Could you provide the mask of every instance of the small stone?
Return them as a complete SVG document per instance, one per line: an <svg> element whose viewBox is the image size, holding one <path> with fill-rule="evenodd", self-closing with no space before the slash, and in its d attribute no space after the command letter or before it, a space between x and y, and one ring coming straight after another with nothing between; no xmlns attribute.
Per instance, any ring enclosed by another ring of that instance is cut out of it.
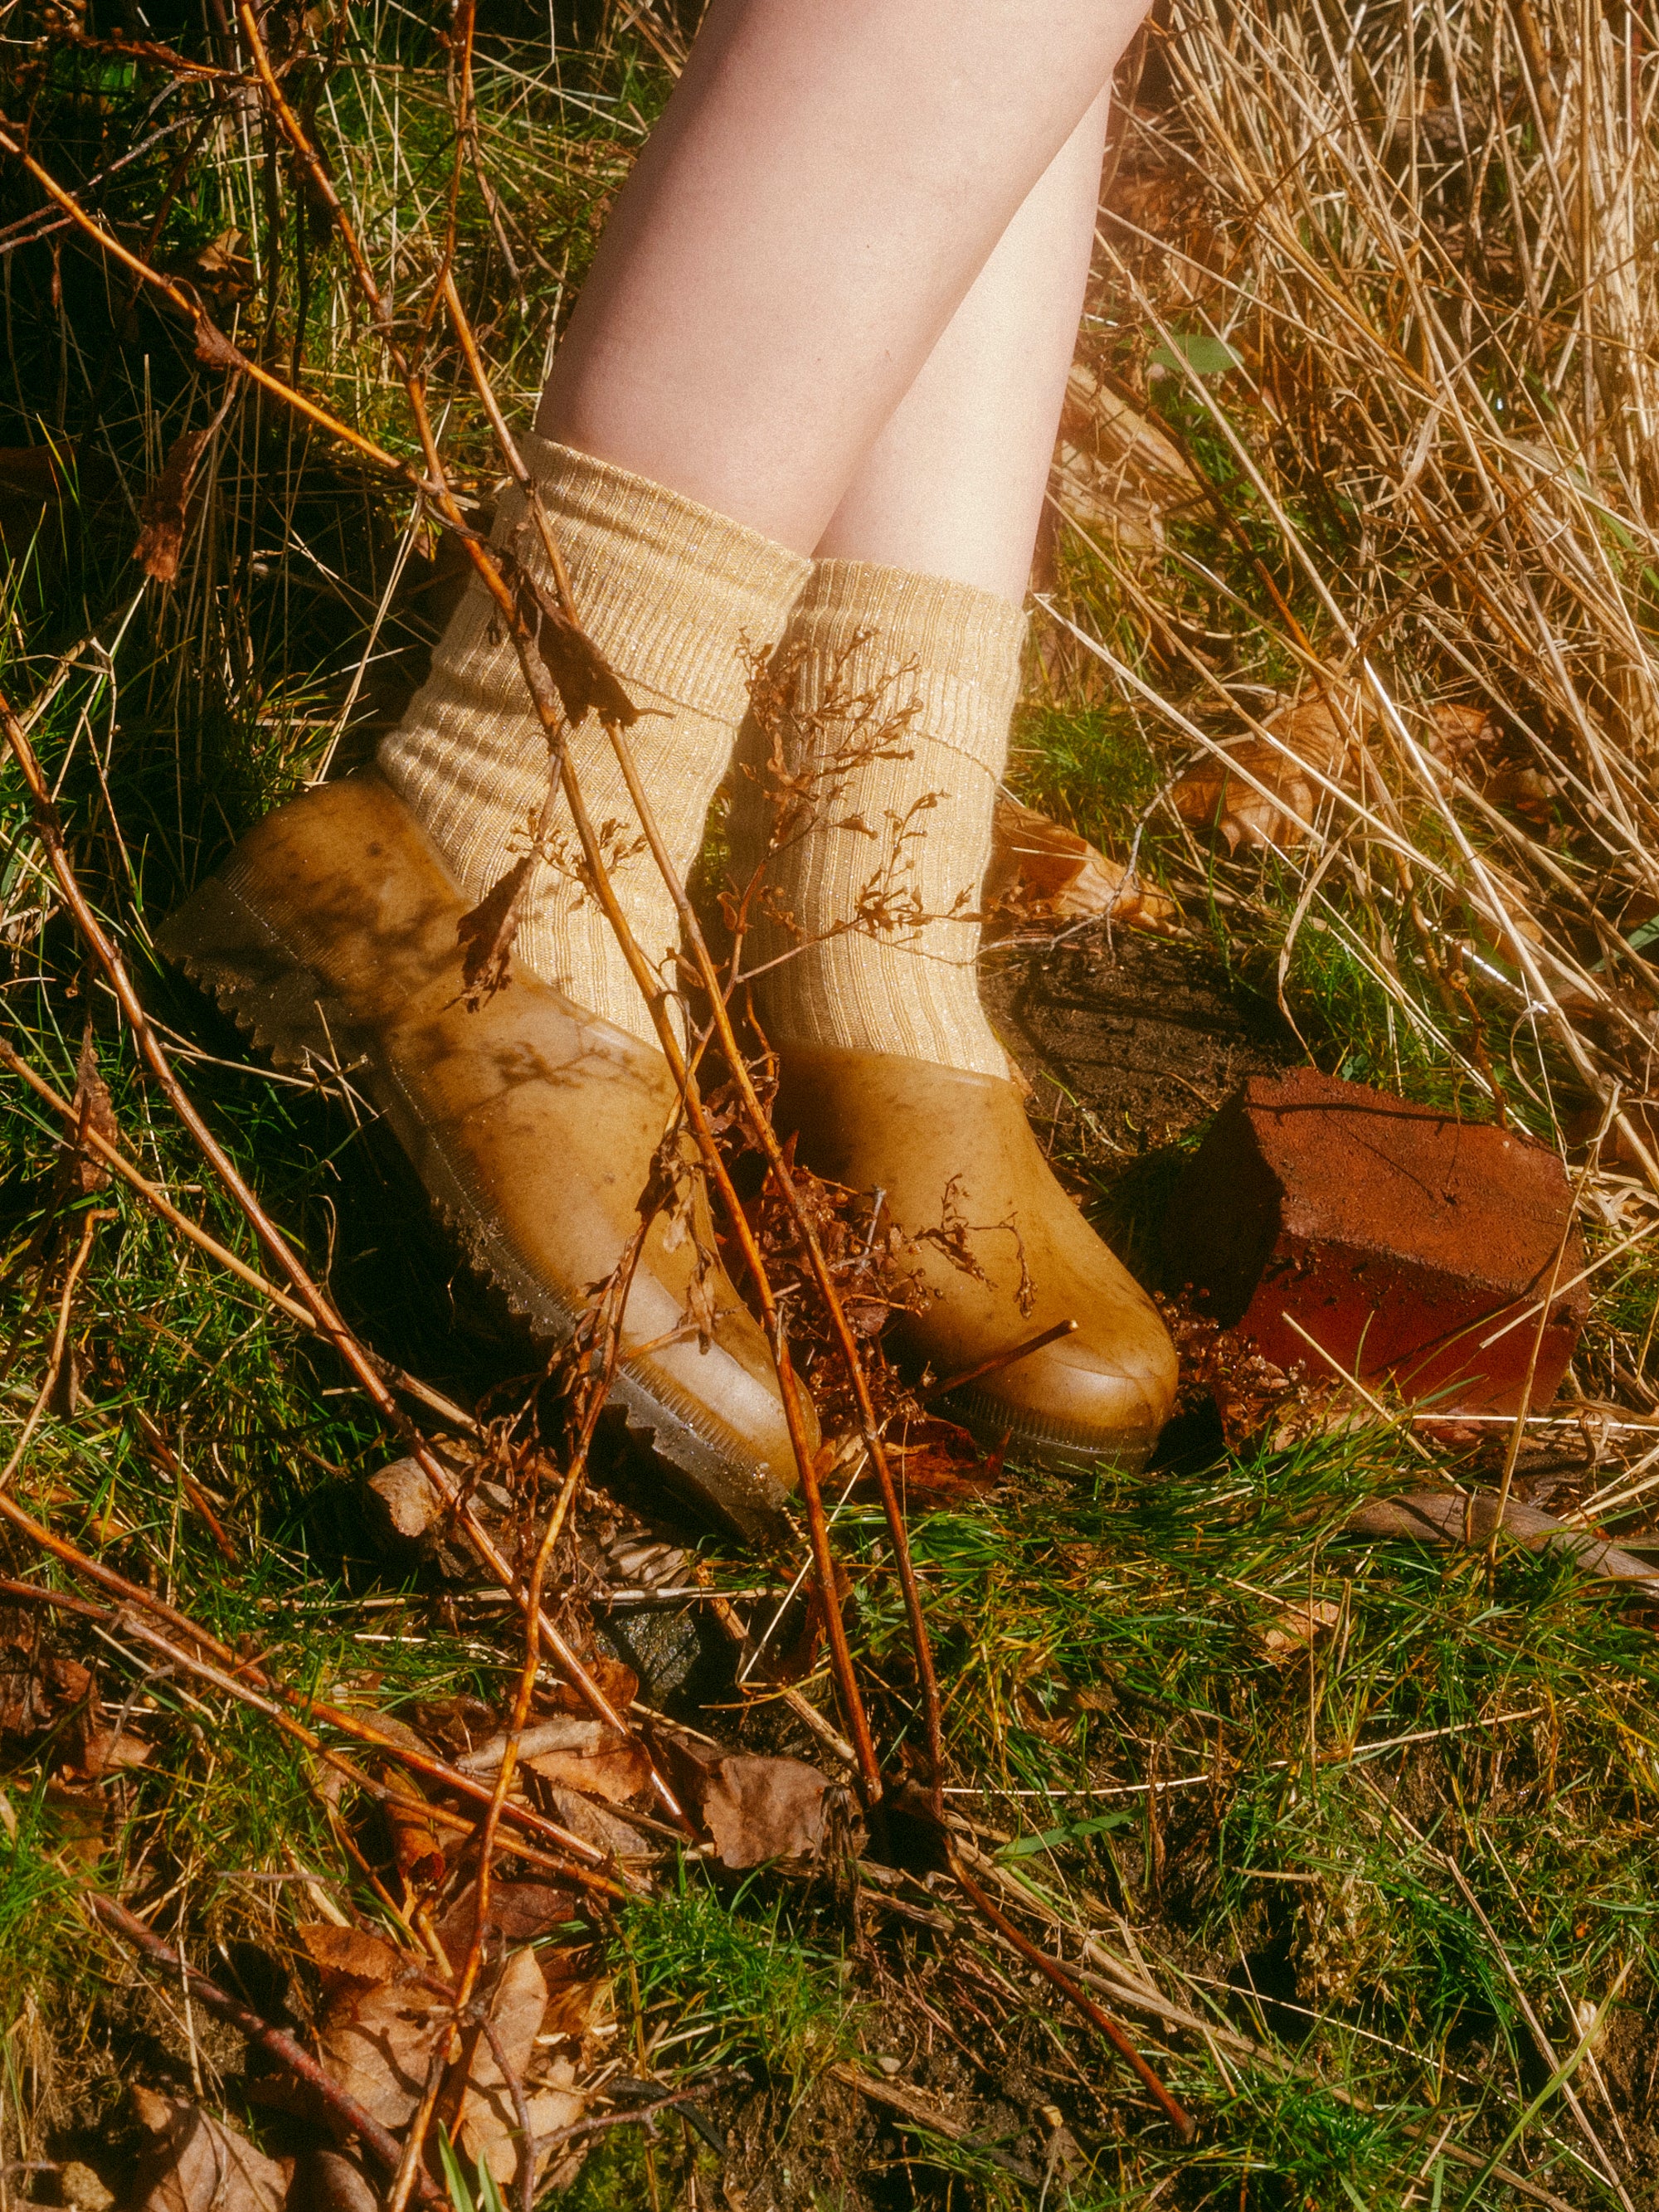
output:
<svg viewBox="0 0 1659 2212"><path fill-rule="evenodd" d="M1559 1386L1589 1307L1567 1176L1555 1152L1516 1130L1477 1123L1306 1069L1249 1079L1227 1101L1175 1189L1164 1231L1169 1287L1199 1292L1199 1309L1276 1365L1320 1380L1337 1369L1371 1383L1386 1377L1407 1403L1431 1400L1436 1411L1510 1413L1518 1409L1537 1340L1529 1407L1547 1407ZM1546 1294L1553 1277L1560 1286L1541 1335L1528 1309Z"/></svg>
<svg viewBox="0 0 1659 2212"><path fill-rule="evenodd" d="M897 2057L889 2055L878 2055L875 2062L881 2072L889 2078L896 2077L902 2069L902 2063Z"/></svg>
<svg viewBox="0 0 1659 2212"><path fill-rule="evenodd" d="M58 2179L59 2193L64 2204L77 2212L108 2212L116 2201L114 2195L89 2166L80 2161L70 2161L60 2168Z"/></svg>

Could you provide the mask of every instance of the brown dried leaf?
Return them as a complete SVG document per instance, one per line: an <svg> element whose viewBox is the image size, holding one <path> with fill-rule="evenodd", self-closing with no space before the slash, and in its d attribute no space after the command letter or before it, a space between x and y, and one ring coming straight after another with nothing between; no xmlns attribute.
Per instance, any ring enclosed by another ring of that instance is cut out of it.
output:
<svg viewBox="0 0 1659 2212"><path fill-rule="evenodd" d="M1275 1624L1261 1626L1256 1631L1267 1656L1277 1663L1286 1663L1310 1649L1321 1633L1336 1627L1340 1617L1340 1607L1329 1601L1316 1600L1278 1603Z"/></svg>
<svg viewBox="0 0 1659 2212"><path fill-rule="evenodd" d="M392 1535L411 1541L419 1540L441 1515L444 1503L419 1461L411 1456L398 1460L370 1477L367 1486L375 1500L377 1515L383 1513Z"/></svg>
<svg viewBox="0 0 1659 2212"><path fill-rule="evenodd" d="M211 433L204 429L185 433L172 446L160 475L147 492L140 509L141 531L132 555L152 579L170 585L177 579L187 523L190 495L195 471Z"/></svg>
<svg viewBox="0 0 1659 2212"><path fill-rule="evenodd" d="M445 1833L434 1823L421 1784L405 1769L386 1758L384 1763L384 1781L388 1795L381 1805L396 1863L411 1886L441 1883L446 1872ZM409 1750L431 1756L431 1747L420 1734L395 1715L365 1708L364 1717L391 1742Z"/></svg>
<svg viewBox="0 0 1659 2212"><path fill-rule="evenodd" d="M85 1133L90 1129L112 1147L118 1143L119 1133L110 1092L99 1068L93 1032L89 1025L85 1032L77 1066L77 1085L73 1102L76 1118L72 1172L73 1188L82 1196L92 1195L110 1185L111 1173L96 1155L84 1148Z"/></svg>
<svg viewBox="0 0 1659 2212"><path fill-rule="evenodd" d="M774 1859L812 1861L821 1856L829 1830L825 1795L830 1785L826 1777L811 1765L789 1758L712 1752L672 1737L662 1747L670 1761L672 1778L685 1808L702 1827L719 1862L732 1871L744 1870Z"/></svg>
<svg viewBox="0 0 1659 2212"><path fill-rule="evenodd" d="M155 1747L128 1722L118 1728L89 1724L82 1735L73 1765L90 1781L99 1781L118 1771L139 1768L149 1765L155 1754Z"/></svg>
<svg viewBox="0 0 1659 2212"><path fill-rule="evenodd" d="M423 2091L434 2045L449 2029L452 2011L447 1999L417 1979L428 1963L396 1954L396 1975L386 1980L369 1980L346 1974L325 1978L326 2000L318 2036L322 2061L335 2081L386 2127L399 2130L412 2117Z"/></svg>
<svg viewBox="0 0 1659 2212"><path fill-rule="evenodd" d="M623 1859L649 1856L655 1847L641 1832L588 1797L556 1783L539 1785L553 1819L582 1841Z"/></svg>
<svg viewBox="0 0 1659 2212"><path fill-rule="evenodd" d="M211 299L217 308L234 312L236 303L250 295L257 281L257 270L251 258L242 250L245 233L234 228L228 228L196 252L175 255L156 264L166 273L185 276Z"/></svg>
<svg viewBox="0 0 1659 2212"><path fill-rule="evenodd" d="M1538 829L1547 829L1553 818L1556 787L1552 779L1530 763L1504 763L1485 785L1483 795L1494 805L1519 814Z"/></svg>
<svg viewBox="0 0 1659 2212"><path fill-rule="evenodd" d="M197 360L204 364L228 371L240 371L247 366L245 356L206 314L198 315L194 328L195 354Z"/></svg>
<svg viewBox="0 0 1659 2212"><path fill-rule="evenodd" d="M539 2140L579 2122L586 2113L588 2100L574 2090L575 2066L571 2058L561 2057L551 2061L544 2069L543 2081L527 2094L526 2101L532 2132ZM581 2167L588 2146L581 2143L562 2147L549 2158L545 2154L538 2160L538 2183L545 2179L556 2191L568 2188Z"/></svg>
<svg viewBox="0 0 1659 2212"><path fill-rule="evenodd" d="M498 551L504 579L514 592L518 611L558 693L563 714L572 730L580 726L591 709L607 725L628 728L640 717L599 647L567 614L515 552Z"/></svg>
<svg viewBox="0 0 1659 2212"><path fill-rule="evenodd" d="M500 2067L488 2038L480 2035L473 2052L456 2132L469 2166L481 2157L503 2190L514 2179L520 2154L520 2129L509 2081ZM489 2002L489 2017L508 2069L524 2088L546 2008L546 1986L534 1951L526 1947L508 1956ZM542 2129L532 2107L532 2125L538 2133ZM579 2099L574 2118L585 2108Z"/></svg>
<svg viewBox="0 0 1659 2212"><path fill-rule="evenodd" d="M426 1798L410 1776L393 1769L386 1773L387 1796L382 1808L391 1838L395 1863L410 1887L435 1886L442 1881L447 1869L444 1832L434 1822Z"/></svg>
<svg viewBox="0 0 1659 2212"><path fill-rule="evenodd" d="M41 1641L39 1624L17 1613L0 1613L0 1736L27 1742L56 1724L64 1714L91 1696L94 1686L92 1674L76 1662L52 1652Z"/></svg>
<svg viewBox="0 0 1659 2212"><path fill-rule="evenodd" d="M325 2003L318 2036L322 2059L333 2078L389 2129L404 2127L416 2109L435 2050L452 2031L453 2013L427 1962L365 1932L313 1923L299 1932L324 1978ZM586 2100L574 2092L574 2069L568 2058L545 2065L538 2045L549 2010L548 1984L538 1954L526 1943L508 1952L489 2002L489 2016L501 2052L499 2062L488 2035L464 2028L465 2084L454 2130L469 2166L481 2155L504 2191L514 2182L520 2153L520 2134L512 2082L525 2091L534 2133L544 2134L581 2118ZM568 1916L569 1899L544 1884L507 1885L504 1915L492 1905L492 1929L507 1921L538 1931ZM601 1980L561 1987L560 2034L580 2036L609 1987ZM446 1954L459 1965L471 1944L471 1913L463 1926L453 1911L442 1933Z"/></svg>
<svg viewBox="0 0 1659 2212"><path fill-rule="evenodd" d="M985 882L986 908L1017 923L1067 922L1109 914L1127 924L1152 930L1166 929L1176 915L1173 903L1140 884L1079 835L1006 795L998 794L994 810L992 855Z"/></svg>
<svg viewBox="0 0 1659 2212"><path fill-rule="evenodd" d="M110 2212L117 2200L95 2172L81 2160L69 2160L60 2166L58 2177L58 2193L63 2204L75 2212Z"/></svg>
<svg viewBox="0 0 1659 2212"><path fill-rule="evenodd" d="M95 1786L75 1786L55 1776L47 1782L44 1794L47 1830L58 1853L92 1866L101 1857L105 1846L106 1814L109 1808L103 1792Z"/></svg>
<svg viewBox="0 0 1659 2212"><path fill-rule="evenodd" d="M362 2170L343 2154L330 2148L311 2148L300 2155L291 2189L292 2212L380 2212L381 2197Z"/></svg>
<svg viewBox="0 0 1659 2212"><path fill-rule="evenodd" d="M1170 795L1177 813L1193 827L1220 834L1232 852L1243 846L1289 849L1303 842L1328 791L1319 779L1351 785L1356 763L1352 738L1363 726L1363 707L1356 696L1340 697L1341 716L1326 696L1315 693L1299 700L1283 700L1261 716L1262 724L1280 743L1251 736L1231 741L1224 748L1226 759L1208 757L1176 783ZM1243 774L1230 773L1230 763Z"/></svg>
<svg viewBox="0 0 1659 2212"><path fill-rule="evenodd" d="M392 1980L399 1970L403 1956L394 1944L381 1936L362 1929L325 1922L300 1923L295 1931L322 1978L325 1990L331 1990L346 1981L380 1984Z"/></svg>
<svg viewBox="0 0 1659 2212"><path fill-rule="evenodd" d="M1431 757L1466 775L1479 787L1483 784L1503 736L1486 708L1443 701L1431 709L1430 731L1425 747Z"/></svg>
<svg viewBox="0 0 1659 2212"><path fill-rule="evenodd" d="M650 1785L650 1758L639 1741L594 1724L596 1741L590 1749L548 1750L526 1761L530 1769L544 1780L563 1789L574 1790L617 1804L626 1803Z"/></svg>
<svg viewBox="0 0 1659 2212"><path fill-rule="evenodd" d="M281 2212L289 2194L289 2171L204 2112L136 2087L131 2094L139 2118L153 2138L143 2154L127 2199L132 2212Z"/></svg>
<svg viewBox="0 0 1659 2212"><path fill-rule="evenodd" d="M611 1978L583 1971L579 1962L581 1954L573 1950L557 1950L549 1948L538 1954L548 1993L548 2006L543 2020L540 2041L544 2046L560 2037L579 2045L592 2033L607 2028L615 2020L614 1989Z"/></svg>
<svg viewBox="0 0 1659 2212"><path fill-rule="evenodd" d="M531 1943L575 1918L580 1907L577 1893L543 1881L494 1881L490 1885L487 1909L486 1937L492 1949ZM477 1890L473 1883L452 1904L436 1929L439 1942L459 1973L470 1953L476 1928Z"/></svg>
<svg viewBox="0 0 1659 2212"><path fill-rule="evenodd" d="M1200 495L1201 488L1174 442L1146 415L1114 392L1084 364L1076 364L1071 371L1051 475L1052 495L1064 513L1084 526L1109 536L1125 550L1151 550L1163 544L1164 514Z"/></svg>
<svg viewBox="0 0 1659 2212"><path fill-rule="evenodd" d="M638 1696L641 1683L636 1672L623 1662L603 1653L596 1653L586 1662L586 1671L614 1712L625 1715ZM546 1694L545 1704L550 1711L586 1717L591 1710L580 1692L570 1684L561 1682L553 1686Z"/></svg>
<svg viewBox="0 0 1659 2212"><path fill-rule="evenodd" d="M457 938L462 950L463 1001L470 1011L477 1011L508 982L511 957L522 910L523 897L535 860L535 854L526 854L515 862L457 923Z"/></svg>

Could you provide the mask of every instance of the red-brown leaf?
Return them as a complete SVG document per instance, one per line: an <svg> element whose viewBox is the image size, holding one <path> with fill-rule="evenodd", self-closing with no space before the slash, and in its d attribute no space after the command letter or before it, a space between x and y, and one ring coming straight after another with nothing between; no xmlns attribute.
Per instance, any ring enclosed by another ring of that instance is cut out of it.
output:
<svg viewBox="0 0 1659 2212"><path fill-rule="evenodd" d="M206 429L185 433L173 445L161 473L147 493L140 509L141 528L133 556L154 580L170 585L176 580L182 555L191 490L195 471L210 434Z"/></svg>
<svg viewBox="0 0 1659 2212"><path fill-rule="evenodd" d="M562 708L572 729L580 726L592 709L605 723L626 729L640 716L598 646L564 611L526 566L510 551L498 553L505 579L515 592L518 611L536 645L538 653L559 694Z"/></svg>
<svg viewBox="0 0 1659 2212"><path fill-rule="evenodd" d="M247 366L245 356L206 314L198 316L194 329L196 358L202 363L229 371L240 371Z"/></svg>
<svg viewBox="0 0 1659 2212"><path fill-rule="evenodd" d="M820 1856L829 1832L825 1794L830 1786L825 1776L808 1764L785 1757L711 1752L673 1737L662 1745L681 1801L703 1829L720 1865L737 1872L774 1860L811 1861Z"/></svg>
<svg viewBox="0 0 1659 2212"><path fill-rule="evenodd" d="M76 1116L77 1143L83 1146L85 1134L89 1129L112 1146L118 1145L119 1133L110 1092L99 1068L92 1030L88 1028L84 1036L77 1068L77 1085L73 1102ZM108 1187L112 1174L95 1153L83 1148L76 1150L73 1170L74 1186L80 1195L91 1195Z"/></svg>
<svg viewBox="0 0 1659 2212"><path fill-rule="evenodd" d="M511 957L521 914L523 898L535 858L528 854L517 861L458 922L457 933L462 951L463 1002L475 1012L508 983Z"/></svg>

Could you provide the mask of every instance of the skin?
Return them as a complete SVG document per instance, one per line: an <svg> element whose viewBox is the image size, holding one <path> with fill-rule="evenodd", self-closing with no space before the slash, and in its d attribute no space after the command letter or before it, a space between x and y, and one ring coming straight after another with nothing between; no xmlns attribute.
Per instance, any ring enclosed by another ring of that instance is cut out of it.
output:
<svg viewBox="0 0 1659 2212"><path fill-rule="evenodd" d="M1110 73L1144 11L1137 0L713 0L679 84L617 203L543 398L540 433L672 487L796 550L904 566L1022 597L1086 276Z"/></svg>

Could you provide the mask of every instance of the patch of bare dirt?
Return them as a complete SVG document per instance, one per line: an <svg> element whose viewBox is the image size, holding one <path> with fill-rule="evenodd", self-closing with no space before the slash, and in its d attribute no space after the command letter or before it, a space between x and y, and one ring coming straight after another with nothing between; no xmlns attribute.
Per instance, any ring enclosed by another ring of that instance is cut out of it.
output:
<svg viewBox="0 0 1659 2212"><path fill-rule="evenodd" d="M1194 943L1097 926L1071 940L998 945L987 952L981 967L981 993L997 1032L1033 1085L1032 1118L1053 1127L1056 1141L1134 1156L1175 1143L1209 1115L1246 1075L1279 1072L1305 1057L1274 1006L1231 976L1213 951Z"/></svg>

